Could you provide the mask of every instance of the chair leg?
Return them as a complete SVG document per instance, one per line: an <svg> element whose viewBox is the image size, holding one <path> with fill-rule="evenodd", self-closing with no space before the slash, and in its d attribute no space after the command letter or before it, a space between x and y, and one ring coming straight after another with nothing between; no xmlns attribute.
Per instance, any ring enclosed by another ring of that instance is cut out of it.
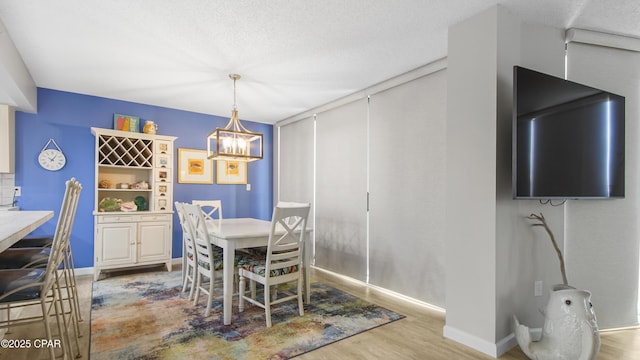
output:
<svg viewBox="0 0 640 360"><path fill-rule="evenodd" d="M5 332L5 334L12 334L10 324L11 326L11 307L9 303L7 306L7 322L8 326Z"/></svg>
<svg viewBox="0 0 640 360"><path fill-rule="evenodd" d="M45 327L45 332L48 340L50 341L53 339L49 321L48 317L49 317L48 311L46 309L46 305L43 303L41 303L41 308L43 316L43 320ZM56 356L55 354L55 350L53 346L49 347L50 358L51 360L55 360ZM60 326L58 326L59 330L60 332ZM62 332L59 333L62 334ZM56 315L57 317L57 312ZM59 322L59 317L58 320Z"/></svg>
<svg viewBox="0 0 640 360"><path fill-rule="evenodd" d="M239 275L239 290L238 288L239 296L239 312L243 312L244 308L244 304L245 284L245 277L240 274Z"/></svg>
<svg viewBox="0 0 640 360"><path fill-rule="evenodd" d="M80 328L78 316L79 311L79 302L77 302L77 287L75 287L75 278L71 271L73 269L68 267L62 271L63 278L57 281L64 280L64 289L66 292L66 298L69 308L68 329L73 327L74 333L74 337L77 351L76 358L81 358L79 340L80 332ZM58 288L60 298L60 302L62 310L62 315L66 320L66 311L64 305L65 298L61 295L63 289L59 283ZM67 330L67 336L69 343L70 354L72 351L71 340L69 330ZM69 266L69 263L65 264Z"/></svg>
<svg viewBox="0 0 640 360"><path fill-rule="evenodd" d="M256 282L254 280L250 280L250 288L251 298L255 300L257 295L255 294L257 293L256 286Z"/></svg>
<svg viewBox="0 0 640 360"><path fill-rule="evenodd" d="M183 271L183 286L181 292L183 293L186 291L187 285L189 278L188 269L184 270Z"/></svg>
<svg viewBox="0 0 640 360"><path fill-rule="evenodd" d="M74 336L76 344L77 353L76 356L80 358L79 342L77 338L79 326L76 321L75 314L73 307L74 307L69 281L66 277L67 273L63 268L62 273L55 273L55 282L56 284L52 291L57 292L52 301L56 301L57 296L56 311L62 319L63 332L60 335L63 343L63 347L70 356L73 352L72 340L70 332L73 327L74 331ZM69 304L68 318L65 308L65 299ZM63 284L65 289L67 297L63 297ZM61 275L65 277L61 279ZM62 283L63 279L66 283ZM66 338L63 338L63 333Z"/></svg>
<svg viewBox="0 0 640 360"><path fill-rule="evenodd" d="M75 273L75 267L70 246L68 252L68 265L69 265L71 281L77 313L76 312L77 322L83 322L82 314L80 309L80 305L79 298L77 290L77 283Z"/></svg>
<svg viewBox="0 0 640 360"><path fill-rule="evenodd" d="M196 278L197 280L195 288L194 303L193 301L194 306L198 304L197 303L199 299L200 290L201 282L201 274L198 272L196 272Z"/></svg>
<svg viewBox="0 0 640 360"><path fill-rule="evenodd" d="M271 317L271 307L270 290L270 286L266 285L264 285L264 301L265 309L266 327L269 328L272 326Z"/></svg>
<svg viewBox="0 0 640 360"><path fill-rule="evenodd" d="M205 318L209 316L212 305L214 290L214 283L215 283L213 274L211 274L211 278L209 280L209 290L207 300L207 306L205 314Z"/></svg>
<svg viewBox="0 0 640 360"><path fill-rule="evenodd" d="M192 300L193 296L194 296L195 284L195 269L192 269L192 273L190 278L191 282L191 285L188 300Z"/></svg>
<svg viewBox="0 0 640 360"><path fill-rule="evenodd" d="M302 316L304 315L303 300L303 281L302 277L299 277L298 281L297 294L299 311L299 315Z"/></svg>

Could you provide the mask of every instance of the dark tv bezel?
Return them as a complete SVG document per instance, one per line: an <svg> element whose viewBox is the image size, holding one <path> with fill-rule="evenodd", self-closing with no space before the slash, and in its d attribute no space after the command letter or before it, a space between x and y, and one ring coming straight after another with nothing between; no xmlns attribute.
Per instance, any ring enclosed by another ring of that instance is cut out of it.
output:
<svg viewBox="0 0 640 360"><path fill-rule="evenodd" d="M626 130L625 97L617 94L568 80L517 65L513 67L513 86L512 131L512 195L514 200L577 200L582 199L586 200L617 199L624 199L626 195ZM598 196L600 195L588 196L583 195L577 196L568 194L564 195L544 196L546 195L518 195L518 170L517 165L518 159L517 155L518 121L518 93L517 72L520 70L536 73L543 77L547 77L555 81L562 81L571 86L582 88L586 91L596 92L620 98L622 101L622 111L623 115L622 128L623 152L621 160L623 164L622 175L622 195L608 196Z"/></svg>

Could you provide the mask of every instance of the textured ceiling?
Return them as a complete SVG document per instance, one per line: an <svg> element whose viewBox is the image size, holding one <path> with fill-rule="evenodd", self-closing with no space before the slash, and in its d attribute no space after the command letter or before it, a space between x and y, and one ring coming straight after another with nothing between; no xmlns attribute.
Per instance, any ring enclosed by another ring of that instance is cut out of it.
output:
<svg viewBox="0 0 640 360"><path fill-rule="evenodd" d="M41 87L229 117L233 101L232 81L227 77L231 72L243 75L237 85L238 107L241 119L270 123L287 118L447 56L447 27L499 3L524 21L543 24L565 29L572 27L608 32L640 38L640 0L504 0L323 0L137 0L0 0L0 17L37 86ZM0 82L0 103L3 90Z"/></svg>

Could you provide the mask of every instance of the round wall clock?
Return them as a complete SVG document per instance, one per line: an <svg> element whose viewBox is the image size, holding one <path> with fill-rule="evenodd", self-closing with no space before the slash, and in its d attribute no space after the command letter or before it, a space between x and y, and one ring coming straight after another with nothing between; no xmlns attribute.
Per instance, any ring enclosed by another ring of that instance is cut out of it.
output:
<svg viewBox="0 0 640 360"><path fill-rule="evenodd" d="M41 151L38 157L38 161L40 165L46 170L55 171L59 170L65 166L66 162L66 158L64 154L60 148L54 140L50 139L49 141ZM57 149L46 149L52 142Z"/></svg>

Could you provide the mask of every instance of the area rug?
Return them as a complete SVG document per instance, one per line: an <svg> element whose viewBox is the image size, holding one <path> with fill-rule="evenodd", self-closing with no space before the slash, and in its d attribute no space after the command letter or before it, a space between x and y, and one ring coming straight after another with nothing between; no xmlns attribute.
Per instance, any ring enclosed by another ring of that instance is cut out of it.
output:
<svg viewBox="0 0 640 360"><path fill-rule="evenodd" d="M107 359L287 359L382 325L404 318L404 316L370 303L322 283L312 283L311 304L305 304L305 316L299 317L296 300L277 305L272 308L273 328L266 328L264 310L248 303L242 315L237 312L237 297L235 295L232 324L224 326L222 320L222 289L214 300L210 317L204 317L206 297L201 296L199 304L195 306L187 298L189 292L181 293L180 272L151 272L108 278L94 283L92 297L90 358L94 360Z"/></svg>

